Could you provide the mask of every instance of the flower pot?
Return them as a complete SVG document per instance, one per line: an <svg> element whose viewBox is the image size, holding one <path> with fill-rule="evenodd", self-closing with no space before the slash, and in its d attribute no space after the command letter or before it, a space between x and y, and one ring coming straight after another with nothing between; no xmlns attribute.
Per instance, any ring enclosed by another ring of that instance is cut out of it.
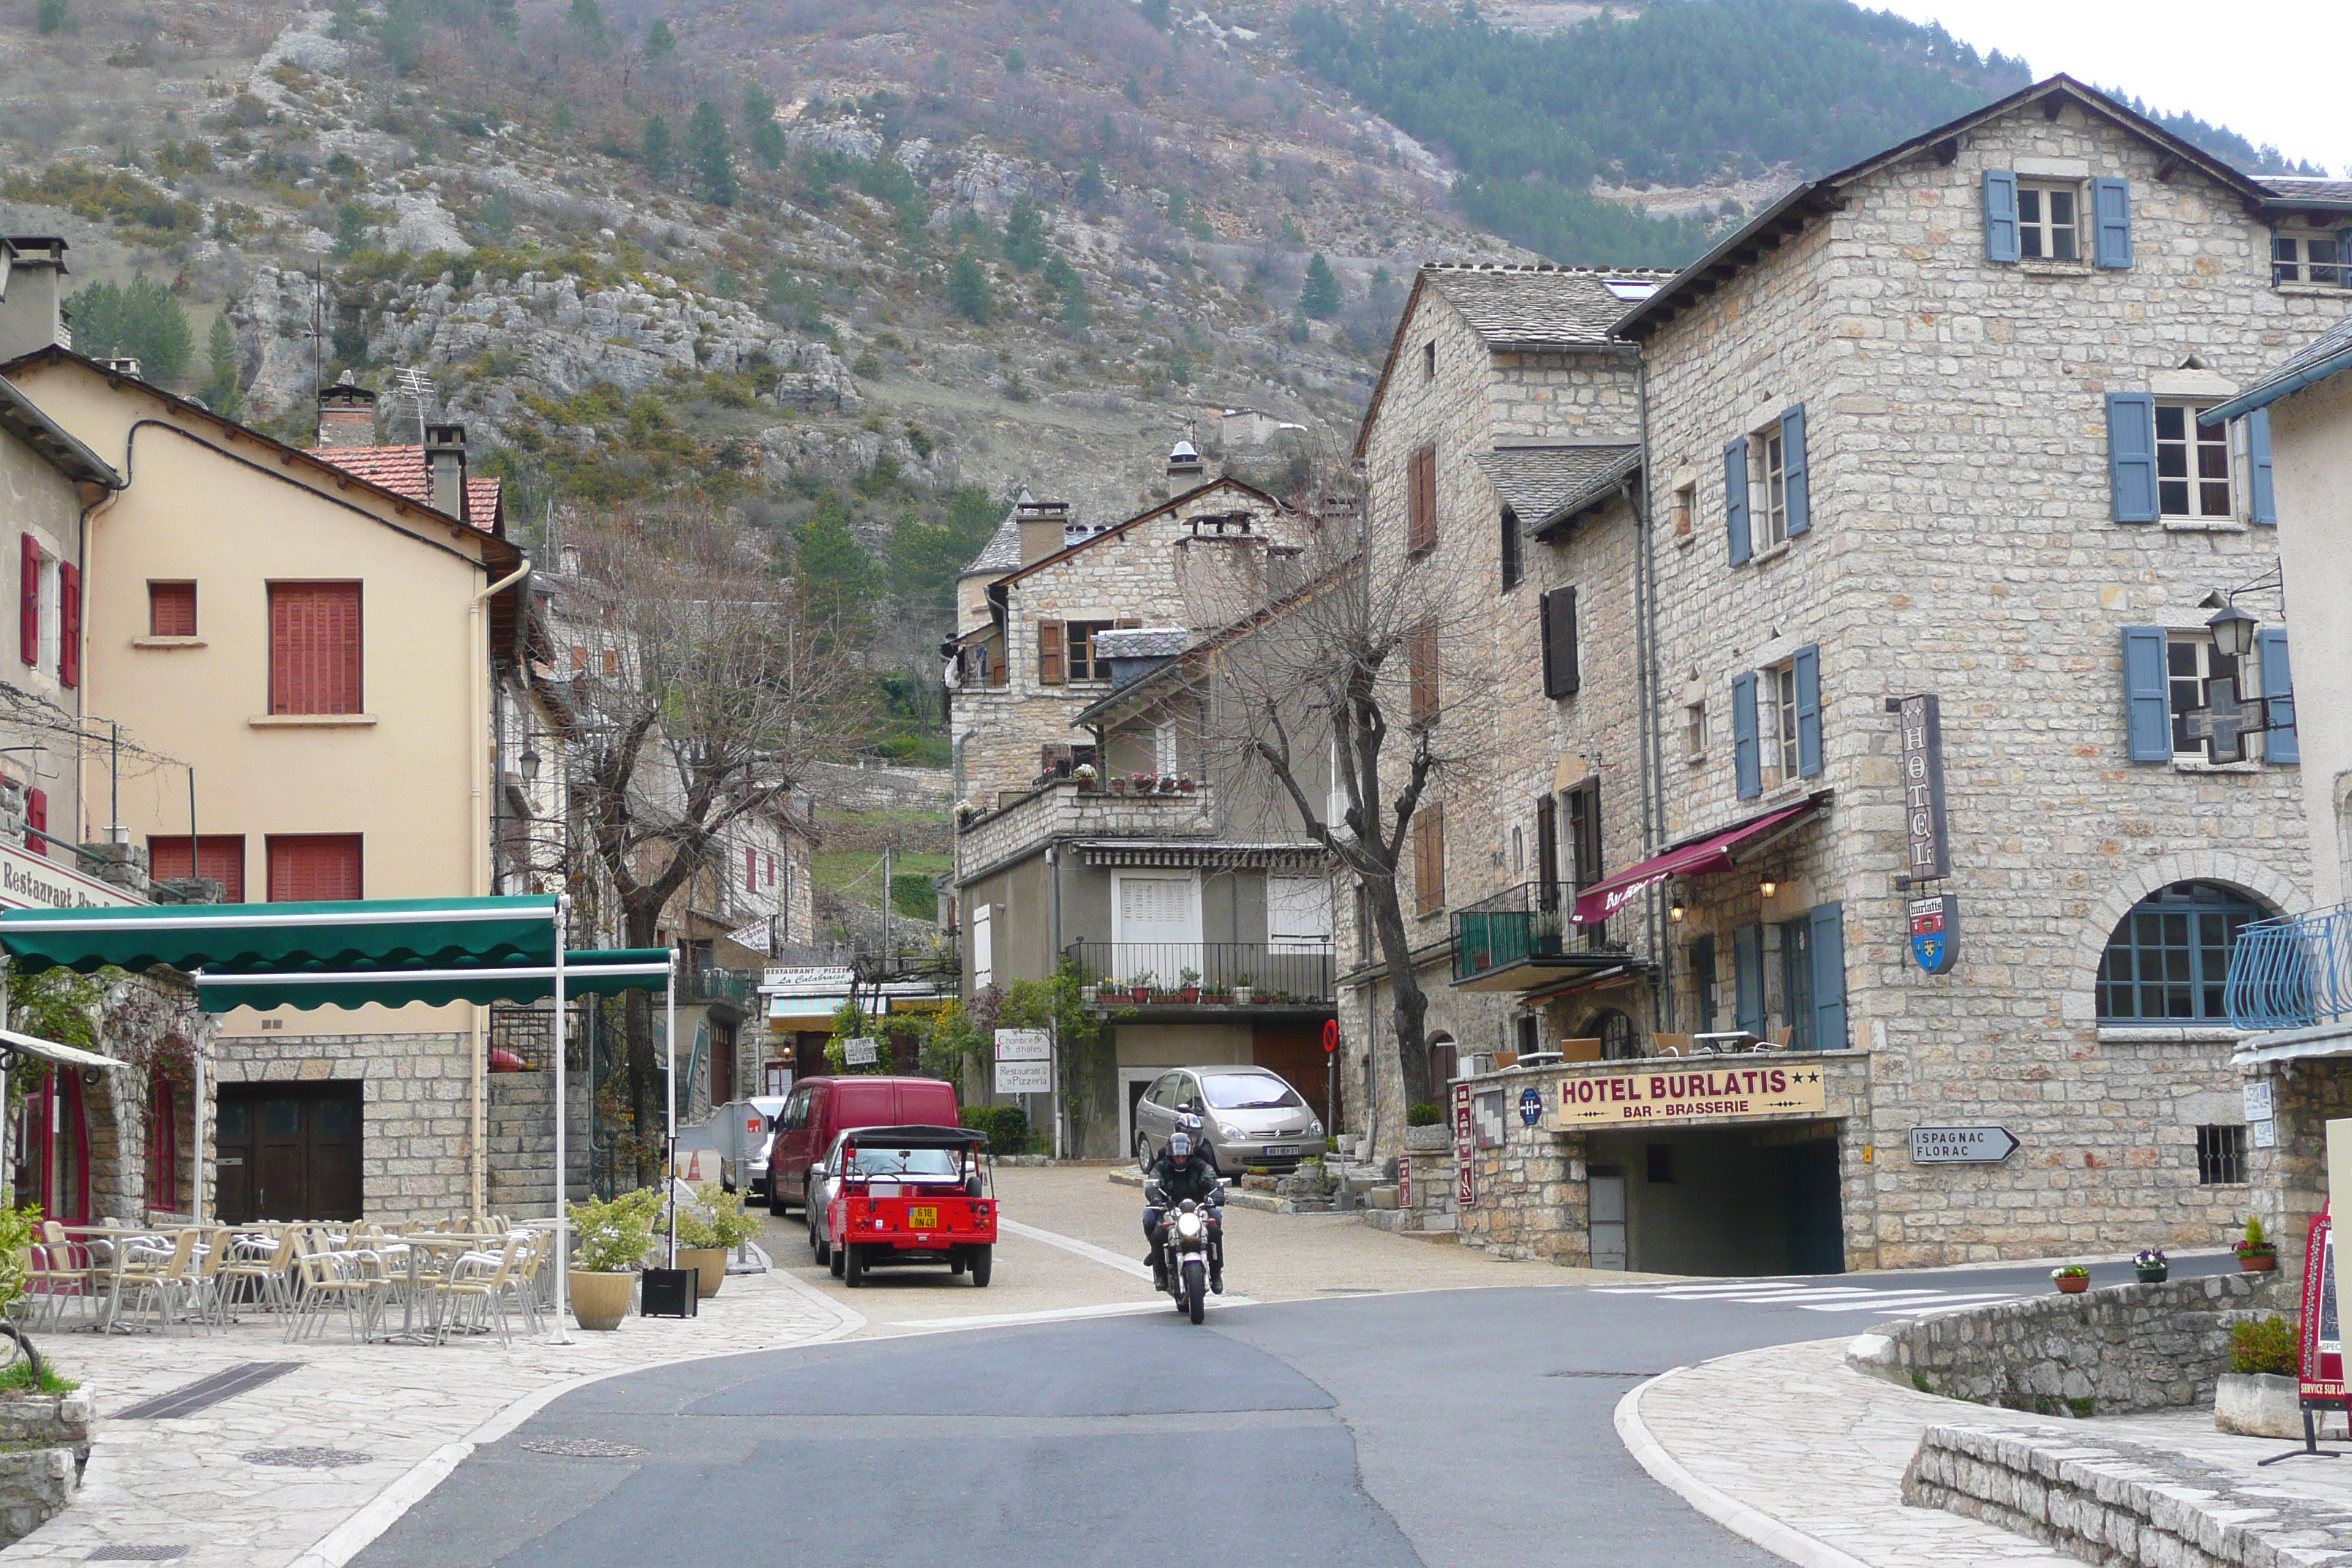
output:
<svg viewBox="0 0 2352 1568"><path fill-rule="evenodd" d="M2056 1279L2053 1281L2058 1293L2075 1294L2084 1293L2089 1287L2088 1276L2069 1276Z"/></svg>
<svg viewBox="0 0 2352 1568"><path fill-rule="evenodd" d="M1237 984L1233 989L1232 994L1234 1005L1246 1006L1252 1004L1254 993L1252 986Z"/></svg>
<svg viewBox="0 0 2352 1568"><path fill-rule="evenodd" d="M1132 1004L1139 1005L1147 1004L1151 1000L1151 991L1149 985L1138 984L1129 988Z"/></svg>
<svg viewBox="0 0 2352 1568"><path fill-rule="evenodd" d="M1454 1136L1452 1129L1441 1123L1425 1126L1405 1128L1404 1145L1408 1151L1426 1152L1442 1152L1452 1148Z"/></svg>
<svg viewBox="0 0 2352 1568"><path fill-rule="evenodd" d="M1184 986L1180 989L1179 994L1182 1002L1188 1005L1197 1004L1201 994L1199 986Z"/></svg>
<svg viewBox="0 0 2352 1568"><path fill-rule="evenodd" d="M1083 985L1079 988L1082 1003L1091 1005L1098 1002L1099 987L1093 985Z"/></svg>
<svg viewBox="0 0 2352 1568"><path fill-rule="evenodd" d="M680 1248L677 1256L677 1266L681 1268L692 1268L698 1272L698 1298L709 1299L718 1294L726 1276L727 1249L711 1247L708 1248Z"/></svg>
<svg viewBox="0 0 2352 1568"><path fill-rule="evenodd" d="M636 1279L634 1272L594 1272L570 1270L568 1283L571 1306L579 1328L589 1331L613 1331L628 1316Z"/></svg>
<svg viewBox="0 0 2352 1568"><path fill-rule="evenodd" d="M2237 1258L2242 1272L2266 1272L2276 1268L2275 1253L2251 1255L2242 1253Z"/></svg>
<svg viewBox="0 0 2352 1568"><path fill-rule="evenodd" d="M1180 793L1189 795L1195 792L1196 786L1195 782L1188 778L1180 779L1178 786Z"/></svg>
<svg viewBox="0 0 2352 1568"><path fill-rule="evenodd" d="M1109 781L1111 792L1115 795L1125 795L1127 789L1127 780L1115 778Z"/></svg>
<svg viewBox="0 0 2352 1568"><path fill-rule="evenodd" d="M2137 1267L2136 1272L2138 1281L2142 1283L2164 1283L2168 1278L2168 1265Z"/></svg>

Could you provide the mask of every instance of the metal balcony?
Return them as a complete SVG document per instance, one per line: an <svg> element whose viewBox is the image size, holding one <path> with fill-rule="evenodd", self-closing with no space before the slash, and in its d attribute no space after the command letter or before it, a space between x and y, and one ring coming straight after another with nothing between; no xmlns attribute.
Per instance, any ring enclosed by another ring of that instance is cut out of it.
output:
<svg viewBox="0 0 2352 1568"><path fill-rule="evenodd" d="M703 1004L715 1003L731 1006L748 1015L756 1009L757 993L761 978L760 973L711 967L690 970L682 987L681 1002Z"/></svg>
<svg viewBox="0 0 2352 1568"><path fill-rule="evenodd" d="M1265 1007L1328 1006L1334 993L1334 954L1328 949L1290 950L1264 943L1216 942L1172 942L1149 943L1076 942L1066 948L1066 956L1076 965L1085 984L1098 986L1102 1005L1186 1005ZM1192 1005L1181 1002L1188 971L1199 994ZM1251 1001L1241 1003L1235 990L1247 985ZM1139 988L1145 999L1134 1000Z"/></svg>
<svg viewBox="0 0 2352 1568"><path fill-rule="evenodd" d="M1578 972L1607 969L1632 962L1626 950L1600 940L1604 927L1579 928L1573 935L1567 918L1575 900L1575 888L1569 883L1535 881L1522 884L1454 911L1454 986L1473 991L1517 991L1529 989Z"/></svg>
<svg viewBox="0 0 2352 1568"><path fill-rule="evenodd" d="M2224 995L2226 1011L2232 1026L2255 1031L2294 1030L2352 1021L2352 905L2343 905L2297 917L2284 917L2249 923L2240 931L2231 947Z"/></svg>

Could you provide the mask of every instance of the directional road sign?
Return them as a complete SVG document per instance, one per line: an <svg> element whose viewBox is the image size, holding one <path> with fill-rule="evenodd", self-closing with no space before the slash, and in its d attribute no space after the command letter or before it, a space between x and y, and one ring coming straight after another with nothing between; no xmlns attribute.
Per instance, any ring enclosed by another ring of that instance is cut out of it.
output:
<svg viewBox="0 0 2352 1568"><path fill-rule="evenodd" d="M1948 1163L1999 1163L2021 1147L2020 1141L2005 1128L1995 1126L1972 1127L1923 1127L1911 1130L1910 1157L1914 1164Z"/></svg>

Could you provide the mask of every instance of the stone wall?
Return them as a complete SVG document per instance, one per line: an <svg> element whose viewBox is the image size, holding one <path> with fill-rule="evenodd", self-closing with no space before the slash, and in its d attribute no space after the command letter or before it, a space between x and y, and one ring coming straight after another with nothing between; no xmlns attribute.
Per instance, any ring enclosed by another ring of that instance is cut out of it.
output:
<svg viewBox="0 0 2352 1568"><path fill-rule="evenodd" d="M90 1394L81 1392L57 1396L0 1400L0 1442L13 1451L0 1453L0 1547L17 1542L69 1506L78 1491L96 1419Z"/></svg>
<svg viewBox="0 0 2352 1568"><path fill-rule="evenodd" d="M511 1217L550 1215L554 1208L553 1073L546 1071L492 1073L488 1079L488 1168L487 1210ZM591 1094L585 1073L567 1074L567 1191L573 1202L588 1194L590 1175Z"/></svg>
<svg viewBox="0 0 2352 1568"><path fill-rule="evenodd" d="M2068 1297L2057 1293L1909 1320L1874 1330L1854 1340L1847 1362L1857 1371L1951 1398L2046 1414L2084 1416L2210 1404L2221 1375L2229 1370L2231 1324L2273 1312L2293 1316L2299 1305L2293 1281L2274 1273L2211 1276L2161 1283L2111 1286Z"/></svg>
<svg viewBox="0 0 2352 1568"><path fill-rule="evenodd" d="M364 1216L383 1223L435 1219L471 1211L470 1163L473 1034L469 1032L383 1035L243 1036L221 1039L215 1070L221 1085L266 1081L360 1081L362 1085L362 1172Z"/></svg>
<svg viewBox="0 0 2352 1568"><path fill-rule="evenodd" d="M803 793L835 808L854 810L914 809L947 812L955 798L952 772L939 768L860 766L812 763L803 767Z"/></svg>

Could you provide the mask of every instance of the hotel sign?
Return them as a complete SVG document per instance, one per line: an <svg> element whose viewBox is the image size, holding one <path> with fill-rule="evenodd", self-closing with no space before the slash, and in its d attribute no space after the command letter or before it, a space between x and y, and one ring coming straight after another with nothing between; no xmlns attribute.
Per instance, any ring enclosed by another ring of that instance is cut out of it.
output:
<svg viewBox="0 0 2352 1568"><path fill-rule="evenodd" d="M1935 695L1921 694L1900 698L1897 707L1901 730L1900 768L1907 845L1906 875L1915 883L1950 876L1938 699Z"/></svg>
<svg viewBox="0 0 2352 1568"><path fill-rule="evenodd" d="M1777 1062L1768 1065L1629 1072L1567 1078L1559 1084L1554 1131L1609 1125L1719 1122L1795 1113L1820 1112L1825 1109L1825 1085L1819 1067L1797 1062Z"/></svg>
<svg viewBox="0 0 2352 1568"><path fill-rule="evenodd" d="M67 865L13 845L0 844L0 908L64 910L143 906L146 902L122 889L69 868Z"/></svg>

